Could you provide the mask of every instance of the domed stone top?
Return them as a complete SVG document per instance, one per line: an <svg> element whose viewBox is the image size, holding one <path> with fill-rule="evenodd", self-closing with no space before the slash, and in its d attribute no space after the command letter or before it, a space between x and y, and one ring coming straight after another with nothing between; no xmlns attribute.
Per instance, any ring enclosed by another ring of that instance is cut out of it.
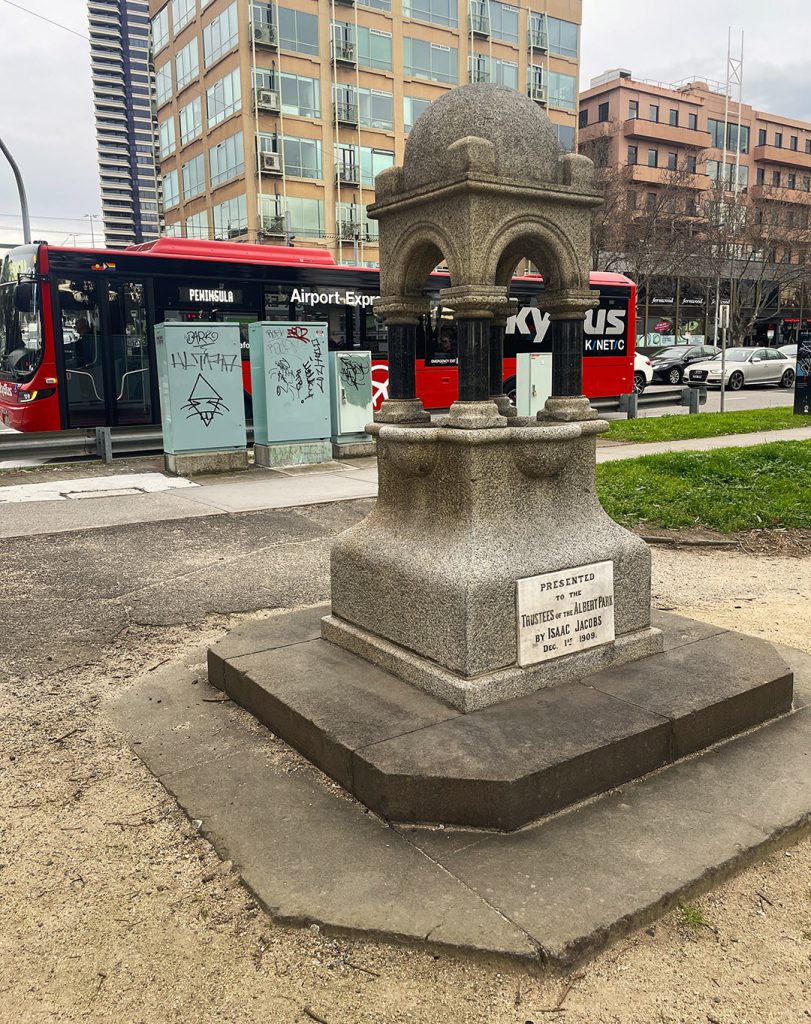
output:
<svg viewBox="0 0 811 1024"><path fill-rule="evenodd" d="M491 83L475 83L451 90L432 103L417 120L406 142L403 168L406 185L409 189L447 178L449 165L448 146L470 135L492 142L495 152L495 175L522 181L541 182L555 179L557 162L561 152L553 126L547 114L535 103L514 89Z"/></svg>

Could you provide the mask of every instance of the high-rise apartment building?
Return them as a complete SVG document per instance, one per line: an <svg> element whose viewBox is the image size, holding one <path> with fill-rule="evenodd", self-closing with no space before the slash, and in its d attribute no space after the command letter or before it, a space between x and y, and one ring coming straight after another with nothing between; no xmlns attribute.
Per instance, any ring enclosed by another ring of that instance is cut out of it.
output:
<svg viewBox="0 0 811 1024"><path fill-rule="evenodd" d="M469 81L493 81L520 89L548 111L564 147L575 148L581 0L530 0L523 7L493 0L282 0L150 0L159 130L159 150L167 233L192 237L311 244L330 248L338 262L375 265L378 257L377 225L367 217L377 172L402 160L406 136L421 111L444 91Z"/></svg>
<svg viewBox="0 0 811 1024"><path fill-rule="evenodd" d="M107 245L114 248L142 242L160 234L160 191L156 160L156 130L154 116L154 84L149 51L150 25L148 0L88 0L92 74L104 229Z"/></svg>

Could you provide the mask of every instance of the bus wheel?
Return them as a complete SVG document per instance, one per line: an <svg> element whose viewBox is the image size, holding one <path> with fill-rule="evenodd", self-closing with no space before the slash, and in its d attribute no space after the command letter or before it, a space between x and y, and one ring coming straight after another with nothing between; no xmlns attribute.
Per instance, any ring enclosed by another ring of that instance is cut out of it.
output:
<svg viewBox="0 0 811 1024"><path fill-rule="evenodd" d="M640 371L634 373L634 379L633 392L638 395L643 393L647 384L647 379L644 373Z"/></svg>
<svg viewBox="0 0 811 1024"><path fill-rule="evenodd" d="M516 377L510 377L503 382L503 389L504 393L509 399L514 406L516 402Z"/></svg>

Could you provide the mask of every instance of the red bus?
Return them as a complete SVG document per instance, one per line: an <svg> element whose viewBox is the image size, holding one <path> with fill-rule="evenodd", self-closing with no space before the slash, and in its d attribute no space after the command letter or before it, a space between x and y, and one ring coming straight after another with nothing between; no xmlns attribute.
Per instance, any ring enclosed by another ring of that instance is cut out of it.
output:
<svg viewBox="0 0 811 1024"><path fill-rule="evenodd" d="M113 426L158 423L160 415L154 348L154 325L166 321L226 321L239 323L243 333L244 385L250 415L250 380L247 336L248 324L258 320L327 321L331 348L357 348L373 351L376 406L386 397L388 381L386 331L371 307L380 282L377 270L337 265L329 252L317 249L165 238L116 252L33 244L13 249L4 257L0 279L0 422L25 432L105 425ZM583 389L590 398L630 393L634 386L635 285L620 275L592 274L591 286L600 292L600 307L587 315ZM427 409L447 409L457 396L457 372L452 314L439 304L439 289L448 285L448 276L436 272L425 285L433 307L418 331L417 387ZM549 345L548 322L536 306L543 283L539 276L515 278L511 291L521 310L509 325L505 343L504 378L508 385L515 375L515 353Z"/></svg>

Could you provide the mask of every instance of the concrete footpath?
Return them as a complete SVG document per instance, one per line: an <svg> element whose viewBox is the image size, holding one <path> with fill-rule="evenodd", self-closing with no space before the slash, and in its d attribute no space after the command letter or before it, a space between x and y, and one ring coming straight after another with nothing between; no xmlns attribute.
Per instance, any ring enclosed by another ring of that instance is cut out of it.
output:
<svg viewBox="0 0 811 1024"><path fill-rule="evenodd" d="M160 472L161 459L120 461L110 468L90 463L31 468L29 484L24 473L9 474L6 487L0 474L0 538L72 532L114 526L279 509L377 496L377 461L372 457L318 465L269 470L254 467L246 472L190 480L169 477ZM601 442L596 453L598 463L675 451L703 451L792 440L811 440L810 427L656 443ZM128 472L132 468L146 468L146 472Z"/></svg>

